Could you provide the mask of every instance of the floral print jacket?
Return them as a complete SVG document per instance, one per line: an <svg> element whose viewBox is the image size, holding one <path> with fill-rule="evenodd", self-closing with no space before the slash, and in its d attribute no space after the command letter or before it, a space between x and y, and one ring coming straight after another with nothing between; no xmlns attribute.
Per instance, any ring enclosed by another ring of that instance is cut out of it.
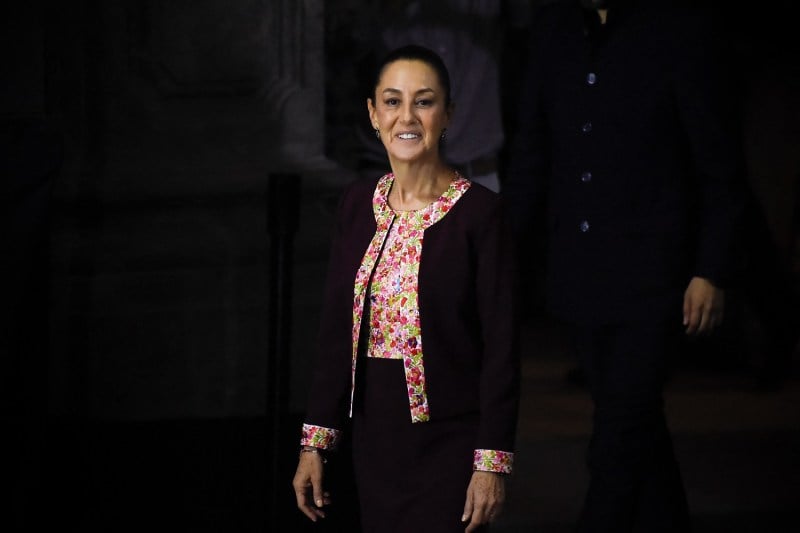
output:
<svg viewBox="0 0 800 533"><path fill-rule="evenodd" d="M474 469L509 473L512 468L519 395L518 326L516 260L500 196L457 175L447 192L428 209L420 210L414 236L419 245L417 261L418 336L413 341L423 348L404 355L409 393L410 415L413 422L422 423L436 418L480 412L480 426L474 458ZM340 201L327 277L317 360L300 444L335 449L347 416L351 416L358 339L368 281L381 246L397 216L385 202L394 177L390 173L377 180L359 180L347 187ZM432 392L425 383L436 383Z"/></svg>

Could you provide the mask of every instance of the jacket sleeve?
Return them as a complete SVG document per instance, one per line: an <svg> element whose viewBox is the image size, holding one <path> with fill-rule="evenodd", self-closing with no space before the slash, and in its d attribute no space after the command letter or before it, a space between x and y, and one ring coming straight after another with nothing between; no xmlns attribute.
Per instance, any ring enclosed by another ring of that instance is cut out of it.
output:
<svg viewBox="0 0 800 533"><path fill-rule="evenodd" d="M353 246L348 229L355 209L359 201L368 203L351 186L343 194L339 202L332 238L323 295L316 353L309 388L304 423L308 425L325 428L338 432L342 431L347 421L351 389L353 286L356 272L351 268L348 250Z"/></svg>
<svg viewBox="0 0 800 533"><path fill-rule="evenodd" d="M738 274L740 255L736 248L737 235L743 218L746 186L744 157L739 120L740 108L736 90L739 84L734 78L730 62L720 44L721 31L714 27L712 18L699 10L687 15L681 34L681 42L676 47L672 86L681 122L687 136L692 160L694 164L696 219L697 226L694 275L708 278L721 287L731 284Z"/></svg>
<svg viewBox="0 0 800 533"><path fill-rule="evenodd" d="M514 243L511 237L508 219L502 203L498 200L477 241L477 277L476 281L477 301L481 330L483 352L481 364L479 389L480 427L476 448L509 452L513 452L519 404L520 384L519 340L518 283Z"/></svg>

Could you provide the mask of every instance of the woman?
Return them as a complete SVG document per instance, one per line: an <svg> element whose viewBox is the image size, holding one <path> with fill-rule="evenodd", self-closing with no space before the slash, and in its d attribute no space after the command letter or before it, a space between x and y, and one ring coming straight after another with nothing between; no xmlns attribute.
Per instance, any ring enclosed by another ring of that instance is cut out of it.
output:
<svg viewBox="0 0 800 533"><path fill-rule="evenodd" d="M357 181L348 186L341 199L327 278L318 359L302 431L301 450L293 485L299 509L313 521L325 516L323 507L331 502L322 485L325 453L335 449L349 416L351 420L354 474L364 532L475 532L499 516L505 497L505 477L512 469L519 391L515 262L499 196L455 172L442 161L439 151L452 110L449 75L440 57L424 47L407 46L391 52L380 65L372 94L367 100L370 120L388 155L392 172L379 178Z"/></svg>

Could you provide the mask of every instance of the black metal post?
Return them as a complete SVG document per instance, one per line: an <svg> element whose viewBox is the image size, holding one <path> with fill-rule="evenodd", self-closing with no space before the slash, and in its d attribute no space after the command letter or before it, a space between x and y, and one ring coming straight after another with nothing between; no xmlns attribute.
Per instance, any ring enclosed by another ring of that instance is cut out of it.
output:
<svg viewBox="0 0 800 533"><path fill-rule="evenodd" d="M283 452L286 439L290 374L292 270L293 264L293 241L299 221L302 178L299 174L285 173L276 173L269 175L267 197L267 231L269 239L268 306L268 343L266 385L266 415L268 448L267 452L267 531L277 531L282 507L280 502L286 500L281 497L290 495L290 485L283 475L287 458Z"/></svg>

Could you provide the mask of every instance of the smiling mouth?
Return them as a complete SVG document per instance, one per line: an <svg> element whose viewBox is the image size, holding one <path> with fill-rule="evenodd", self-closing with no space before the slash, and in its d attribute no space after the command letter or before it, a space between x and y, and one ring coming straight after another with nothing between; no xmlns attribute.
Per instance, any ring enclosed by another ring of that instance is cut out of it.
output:
<svg viewBox="0 0 800 533"><path fill-rule="evenodd" d="M420 137L420 135L411 133L400 133L402 134L398 134L398 138L405 140L411 140L416 139Z"/></svg>

